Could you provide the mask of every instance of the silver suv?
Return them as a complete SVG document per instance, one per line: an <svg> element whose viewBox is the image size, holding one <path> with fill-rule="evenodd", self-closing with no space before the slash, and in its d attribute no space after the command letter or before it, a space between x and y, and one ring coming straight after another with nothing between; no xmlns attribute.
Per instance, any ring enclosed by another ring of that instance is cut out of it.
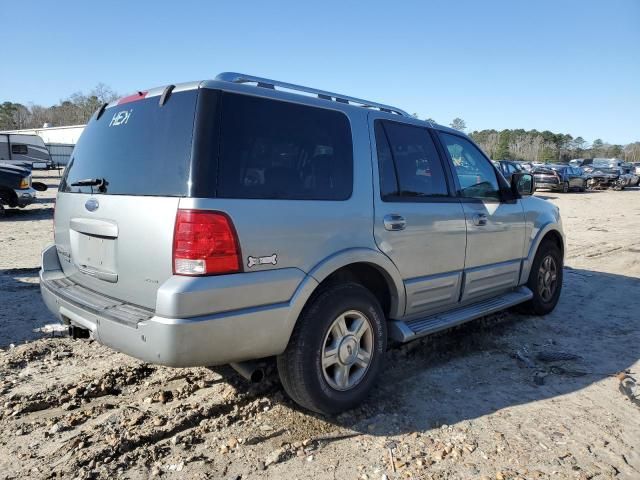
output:
<svg viewBox="0 0 640 480"><path fill-rule="evenodd" d="M564 241L558 208L530 195L535 185L530 173L516 173L508 184L481 150L463 133L416 119L397 108L347 96L241 74L224 73L214 80L142 91L102 107L89 122L76 147L60 185L55 212L55 243L42 252L41 289L47 307L78 337L87 337L144 361L178 367L230 364L250 377L257 359L276 356L280 378L287 393L298 403L316 412L335 413L361 403L380 373L388 340L406 342L521 303L533 314L548 314L556 305L561 291Z"/></svg>

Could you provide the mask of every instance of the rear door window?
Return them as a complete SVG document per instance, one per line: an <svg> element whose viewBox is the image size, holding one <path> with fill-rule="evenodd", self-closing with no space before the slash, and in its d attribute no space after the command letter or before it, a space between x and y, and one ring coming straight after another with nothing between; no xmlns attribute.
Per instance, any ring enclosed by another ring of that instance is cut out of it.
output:
<svg viewBox="0 0 640 480"><path fill-rule="evenodd" d="M75 193L98 193L120 195L185 196L189 194L189 180L192 139L197 90L173 93L161 108L157 96L107 108L99 119L92 117L74 149L72 158L60 186L60 191ZM82 186L77 183L88 179L104 179L104 188L98 189L92 185Z"/></svg>
<svg viewBox="0 0 640 480"><path fill-rule="evenodd" d="M449 195L444 169L435 146L427 129L422 127L388 121L377 120L375 124L375 130L380 178L381 195L383 200L391 200L399 198L440 197Z"/></svg>
<svg viewBox="0 0 640 480"><path fill-rule="evenodd" d="M350 125L347 117L341 112L274 100L223 92L221 110L220 155L219 159L217 196L223 198L326 200L345 200L351 196L353 180L353 150Z"/></svg>

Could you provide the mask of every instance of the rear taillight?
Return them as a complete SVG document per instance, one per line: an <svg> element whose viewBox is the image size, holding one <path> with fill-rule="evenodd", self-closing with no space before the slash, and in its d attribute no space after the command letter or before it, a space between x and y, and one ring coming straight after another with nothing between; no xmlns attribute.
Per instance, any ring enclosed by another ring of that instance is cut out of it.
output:
<svg viewBox="0 0 640 480"><path fill-rule="evenodd" d="M173 247L173 272L177 275L212 275L241 272L240 250L235 230L231 220L228 216L220 212L201 210L178 210L175 225Z"/></svg>

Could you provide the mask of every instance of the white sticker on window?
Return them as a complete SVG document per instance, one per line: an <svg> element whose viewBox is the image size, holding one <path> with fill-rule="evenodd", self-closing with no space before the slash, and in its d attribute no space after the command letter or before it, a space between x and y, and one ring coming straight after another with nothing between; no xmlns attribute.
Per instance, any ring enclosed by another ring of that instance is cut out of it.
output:
<svg viewBox="0 0 640 480"><path fill-rule="evenodd" d="M115 126L126 125L132 113L133 109L129 109L131 110L126 110L120 111L114 114L109 124L109 127Z"/></svg>

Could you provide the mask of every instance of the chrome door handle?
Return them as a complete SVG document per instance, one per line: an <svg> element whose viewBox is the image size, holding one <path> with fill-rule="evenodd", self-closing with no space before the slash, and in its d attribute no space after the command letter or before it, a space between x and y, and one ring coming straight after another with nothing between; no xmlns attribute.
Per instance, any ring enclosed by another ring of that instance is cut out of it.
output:
<svg viewBox="0 0 640 480"><path fill-rule="evenodd" d="M404 217L398 214L389 214L385 215L383 220L385 229L389 231L398 231L406 229L406 221Z"/></svg>
<svg viewBox="0 0 640 480"><path fill-rule="evenodd" d="M474 225L479 226L483 226L487 224L487 215L485 214L475 214L473 217L473 221Z"/></svg>

